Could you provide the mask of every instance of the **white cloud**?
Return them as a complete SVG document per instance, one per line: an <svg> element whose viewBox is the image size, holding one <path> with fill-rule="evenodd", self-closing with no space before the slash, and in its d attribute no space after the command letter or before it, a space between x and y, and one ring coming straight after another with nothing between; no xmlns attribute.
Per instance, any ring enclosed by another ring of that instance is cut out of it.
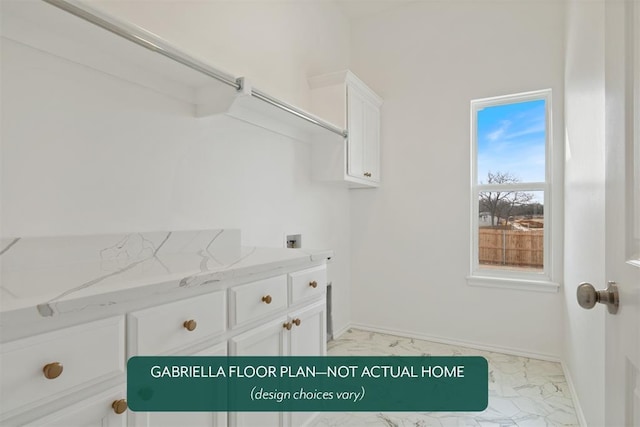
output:
<svg viewBox="0 0 640 427"><path fill-rule="evenodd" d="M490 141L496 141L499 139L504 139L503 137L506 133L512 122L508 120L504 120L500 122L500 127L497 129L487 134L486 138Z"/></svg>

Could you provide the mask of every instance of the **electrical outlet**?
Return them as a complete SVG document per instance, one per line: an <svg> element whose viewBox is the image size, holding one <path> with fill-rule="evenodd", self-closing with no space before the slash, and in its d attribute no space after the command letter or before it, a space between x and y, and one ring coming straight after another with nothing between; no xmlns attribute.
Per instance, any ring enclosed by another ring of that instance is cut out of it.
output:
<svg viewBox="0 0 640 427"><path fill-rule="evenodd" d="M302 235L300 234L285 234L285 247L288 248L301 248L302 246Z"/></svg>

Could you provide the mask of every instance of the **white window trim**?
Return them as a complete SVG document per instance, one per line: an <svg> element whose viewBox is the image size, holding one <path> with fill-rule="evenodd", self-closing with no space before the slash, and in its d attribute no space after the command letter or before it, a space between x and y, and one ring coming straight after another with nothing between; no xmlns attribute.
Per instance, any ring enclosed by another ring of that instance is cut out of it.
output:
<svg viewBox="0 0 640 427"><path fill-rule="evenodd" d="M471 229L472 241L470 255L470 273L467 277L467 283L472 286L493 287L545 292L558 292L560 284L554 281L554 249L552 243L552 235L556 232L552 223L553 211L552 200L553 190L553 152L552 95L550 89L474 100L471 101L471 204ZM545 182L507 184L503 185L479 184L477 174L477 112L487 107L535 100L545 100L546 131L545 166ZM502 189L519 189L531 191L544 191L544 267L542 272L529 272L480 268L478 260L478 238L479 205L478 194L482 191L497 190Z"/></svg>

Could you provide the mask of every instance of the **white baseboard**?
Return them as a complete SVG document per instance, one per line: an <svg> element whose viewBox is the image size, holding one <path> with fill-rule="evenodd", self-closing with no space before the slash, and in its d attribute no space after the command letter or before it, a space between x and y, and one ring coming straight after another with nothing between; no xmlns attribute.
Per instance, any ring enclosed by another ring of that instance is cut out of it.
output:
<svg viewBox="0 0 640 427"><path fill-rule="evenodd" d="M560 357L556 355L540 353L514 348L488 345L470 341L457 340L410 331L403 331L364 324L356 323L352 323L349 327L345 328L344 332L350 328L399 336L404 337L418 339L446 344L472 348L480 350L495 352L516 356L555 362L561 362ZM336 337L341 336L336 334Z"/></svg>
<svg viewBox="0 0 640 427"><path fill-rule="evenodd" d="M335 339L339 338L345 333L352 327L350 324L348 324L342 328L338 330L334 331L333 336L334 341Z"/></svg>
<svg viewBox="0 0 640 427"><path fill-rule="evenodd" d="M571 375L568 369L563 361L560 361L565 378L567 382L574 406L578 421L581 427L587 427L586 418L585 420L584 414L577 395Z"/></svg>

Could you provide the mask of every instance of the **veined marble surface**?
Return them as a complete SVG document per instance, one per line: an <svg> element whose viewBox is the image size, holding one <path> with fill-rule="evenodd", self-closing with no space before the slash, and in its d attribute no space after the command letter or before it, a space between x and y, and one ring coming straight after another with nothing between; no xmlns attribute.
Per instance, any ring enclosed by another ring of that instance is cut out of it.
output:
<svg viewBox="0 0 640 427"><path fill-rule="evenodd" d="M9 316L46 317L81 311L90 307L112 305L159 292L168 292L176 289L212 285L228 279L278 271L287 268L329 258L333 255L331 251L275 248L240 247L240 230L218 230L137 233L110 235L25 238L0 239L0 313L3 323L8 323Z"/></svg>
<svg viewBox="0 0 640 427"><path fill-rule="evenodd" d="M559 363L539 360L396 336L352 329L328 344L328 354L334 356L374 356L387 355L414 356L431 355L435 356L474 355L485 357L489 363L489 406L484 412L441 412L419 413L396 412L378 413L363 412L343 413L322 413L312 422L311 427L357 426L404 427L460 427L464 426L483 427L558 427L578 427L579 425L566 379Z"/></svg>

